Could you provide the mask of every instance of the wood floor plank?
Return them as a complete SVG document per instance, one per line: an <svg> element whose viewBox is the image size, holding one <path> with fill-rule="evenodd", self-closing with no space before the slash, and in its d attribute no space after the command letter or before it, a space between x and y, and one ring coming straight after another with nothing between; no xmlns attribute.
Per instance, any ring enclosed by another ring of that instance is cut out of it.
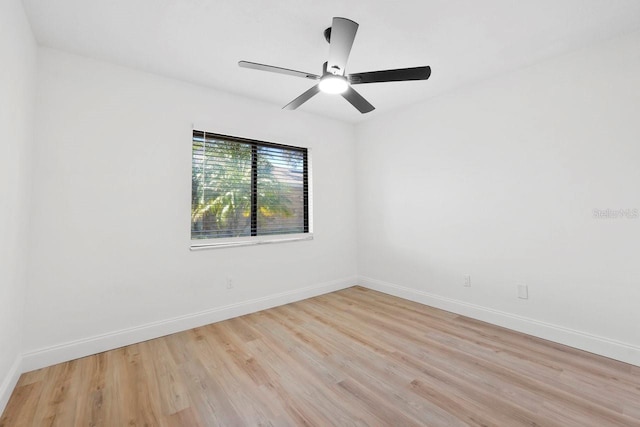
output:
<svg viewBox="0 0 640 427"><path fill-rule="evenodd" d="M147 375L151 375L155 377L159 394L159 403L162 413L169 416L181 412L183 413L175 419L185 418L190 411L182 412L189 408L191 404L188 397L188 392L182 377L177 374L177 366L173 360L167 344L167 340L151 340L146 343L151 356L150 358L151 367L147 366L148 371Z"/></svg>
<svg viewBox="0 0 640 427"><path fill-rule="evenodd" d="M3 415L0 419L0 427L5 427L21 425L34 425L33 421L38 403L42 392L43 383L40 380L22 385L18 384L12 394L11 398L6 407Z"/></svg>
<svg viewBox="0 0 640 427"><path fill-rule="evenodd" d="M22 375L0 420L0 427L45 426L331 426L595 426L640 426L640 367L634 366L360 287L355 287L45 368Z"/></svg>

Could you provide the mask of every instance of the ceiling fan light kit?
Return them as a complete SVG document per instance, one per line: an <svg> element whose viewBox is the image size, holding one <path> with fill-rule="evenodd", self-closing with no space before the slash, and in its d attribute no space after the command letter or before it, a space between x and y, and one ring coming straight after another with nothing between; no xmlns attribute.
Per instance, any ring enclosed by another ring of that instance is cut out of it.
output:
<svg viewBox="0 0 640 427"><path fill-rule="evenodd" d="M340 94L350 103L363 114L376 109L366 99L353 89L352 85L385 82L419 80L425 80L430 77L431 69L427 66L378 71L349 74L345 74L347 62L359 24L346 18L333 17L332 26L324 31L324 36L330 45L329 58L323 65L323 72L322 76L304 72L262 64L246 61L238 61L240 67L291 75L318 81L314 86L282 108L294 110L320 92L329 94Z"/></svg>
<svg viewBox="0 0 640 427"><path fill-rule="evenodd" d="M328 74L323 76L318 84L321 91L328 94L342 94L348 89L349 85L347 79L343 76Z"/></svg>

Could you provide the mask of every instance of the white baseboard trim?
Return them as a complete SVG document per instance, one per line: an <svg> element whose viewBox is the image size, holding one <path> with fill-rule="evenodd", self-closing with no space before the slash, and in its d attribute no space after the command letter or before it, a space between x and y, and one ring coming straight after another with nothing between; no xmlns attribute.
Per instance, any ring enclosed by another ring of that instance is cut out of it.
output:
<svg viewBox="0 0 640 427"><path fill-rule="evenodd" d="M473 304L390 283L367 277L360 276L358 282L361 286L412 301L455 313L544 339L635 365L640 367L640 347L622 342L525 317Z"/></svg>
<svg viewBox="0 0 640 427"><path fill-rule="evenodd" d="M301 300L357 285L357 276L349 277L250 300L146 324L135 327L64 343L57 345L26 352L22 356L22 371L26 372L128 345L137 343L232 318Z"/></svg>
<svg viewBox="0 0 640 427"><path fill-rule="evenodd" d="M18 355L15 360L9 371L0 385L0 416L1 416L17 383L22 372L22 356Z"/></svg>

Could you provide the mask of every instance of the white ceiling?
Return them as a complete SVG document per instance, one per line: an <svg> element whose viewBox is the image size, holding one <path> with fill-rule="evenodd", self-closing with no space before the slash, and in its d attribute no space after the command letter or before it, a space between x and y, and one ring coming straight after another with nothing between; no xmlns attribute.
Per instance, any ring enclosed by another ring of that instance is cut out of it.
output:
<svg viewBox="0 0 640 427"><path fill-rule="evenodd" d="M335 16L347 17L360 24L349 62L347 72L356 72L428 65L432 66L432 77L427 81L360 85L356 89L377 108L374 112L362 115L341 97L319 94L299 109L352 122L356 122L519 67L614 36L640 29L640 0L424 0L420 1L358 0L80 0L22 0L39 44L134 68L270 102L277 108L283 106L313 85L312 81L289 76L238 68L237 61L247 60L319 74L328 54L328 45L321 34ZM297 114L284 110L281 114Z"/></svg>

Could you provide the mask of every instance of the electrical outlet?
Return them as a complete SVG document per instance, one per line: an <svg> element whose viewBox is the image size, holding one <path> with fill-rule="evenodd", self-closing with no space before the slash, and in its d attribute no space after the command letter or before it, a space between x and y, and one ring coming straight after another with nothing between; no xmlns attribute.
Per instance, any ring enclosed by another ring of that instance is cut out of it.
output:
<svg viewBox="0 0 640 427"><path fill-rule="evenodd" d="M226 280L226 288L228 289L232 289L234 286L234 282L232 278L231 277L227 277Z"/></svg>
<svg viewBox="0 0 640 427"><path fill-rule="evenodd" d="M525 284L519 284L517 285L518 291L518 298L523 299L528 299L528 286Z"/></svg>
<svg viewBox="0 0 640 427"><path fill-rule="evenodd" d="M471 287L471 276L469 275L464 275L464 287Z"/></svg>

